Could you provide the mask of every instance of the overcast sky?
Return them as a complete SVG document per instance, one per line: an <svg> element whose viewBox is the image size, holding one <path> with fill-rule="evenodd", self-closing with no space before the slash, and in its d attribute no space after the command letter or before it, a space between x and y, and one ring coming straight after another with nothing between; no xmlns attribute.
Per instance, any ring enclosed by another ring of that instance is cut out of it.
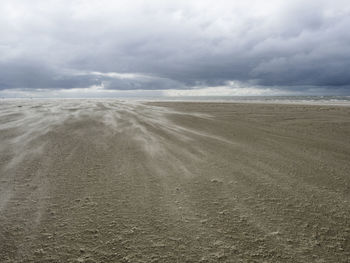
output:
<svg viewBox="0 0 350 263"><path fill-rule="evenodd" d="M125 1L87 0L76 1L72 0L0 0L0 96L71 96L158 95L178 96L187 95L248 95L319 94L350 95L350 0L211 0L150 0L146 1L130 0Z"/></svg>

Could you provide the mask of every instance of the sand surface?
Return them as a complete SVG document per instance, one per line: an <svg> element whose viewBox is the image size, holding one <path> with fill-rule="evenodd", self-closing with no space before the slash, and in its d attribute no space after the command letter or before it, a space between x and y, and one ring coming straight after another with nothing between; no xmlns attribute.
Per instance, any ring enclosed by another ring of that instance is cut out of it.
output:
<svg viewBox="0 0 350 263"><path fill-rule="evenodd" d="M110 100L36 100L10 101L2 100L0 106L0 262L282 262L350 262L350 107L256 104L165 102L141 103Z"/></svg>

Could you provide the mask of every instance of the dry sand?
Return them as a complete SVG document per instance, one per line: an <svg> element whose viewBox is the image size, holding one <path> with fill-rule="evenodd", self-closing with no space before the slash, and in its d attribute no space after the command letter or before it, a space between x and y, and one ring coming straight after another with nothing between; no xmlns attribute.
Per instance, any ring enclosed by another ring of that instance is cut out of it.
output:
<svg viewBox="0 0 350 263"><path fill-rule="evenodd" d="M0 106L0 262L350 262L350 107L287 105L211 103L157 102L143 104L110 100L10 101L2 100Z"/></svg>

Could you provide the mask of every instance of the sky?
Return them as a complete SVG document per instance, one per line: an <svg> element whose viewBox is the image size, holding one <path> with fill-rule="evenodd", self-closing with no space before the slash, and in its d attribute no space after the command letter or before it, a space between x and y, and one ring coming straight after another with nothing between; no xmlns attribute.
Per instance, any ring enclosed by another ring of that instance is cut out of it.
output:
<svg viewBox="0 0 350 263"><path fill-rule="evenodd" d="M350 95L350 0L344 0L210 0L126 0L111 1L103 0L0 0L0 97L79 97L152 96L216 96L279 95Z"/></svg>

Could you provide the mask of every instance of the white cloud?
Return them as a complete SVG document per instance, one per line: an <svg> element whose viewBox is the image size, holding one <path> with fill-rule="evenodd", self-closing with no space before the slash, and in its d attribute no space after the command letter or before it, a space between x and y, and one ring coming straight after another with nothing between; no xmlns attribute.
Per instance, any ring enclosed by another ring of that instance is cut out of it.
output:
<svg viewBox="0 0 350 263"><path fill-rule="evenodd" d="M190 89L181 90L171 89L162 91L164 96L176 97L197 96L265 96L280 95L284 95L291 94L291 92L284 92L275 88L261 87L243 83L236 81L227 81L226 85L222 86L206 87L194 87Z"/></svg>
<svg viewBox="0 0 350 263"><path fill-rule="evenodd" d="M136 73L126 73L112 72L108 72L88 71L81 71L73 70L69 70L65 72L68 74L72 74L74 76L96 76L112 78L124 80L122 79L152 79L155 78L149 75Z"/></svg>

